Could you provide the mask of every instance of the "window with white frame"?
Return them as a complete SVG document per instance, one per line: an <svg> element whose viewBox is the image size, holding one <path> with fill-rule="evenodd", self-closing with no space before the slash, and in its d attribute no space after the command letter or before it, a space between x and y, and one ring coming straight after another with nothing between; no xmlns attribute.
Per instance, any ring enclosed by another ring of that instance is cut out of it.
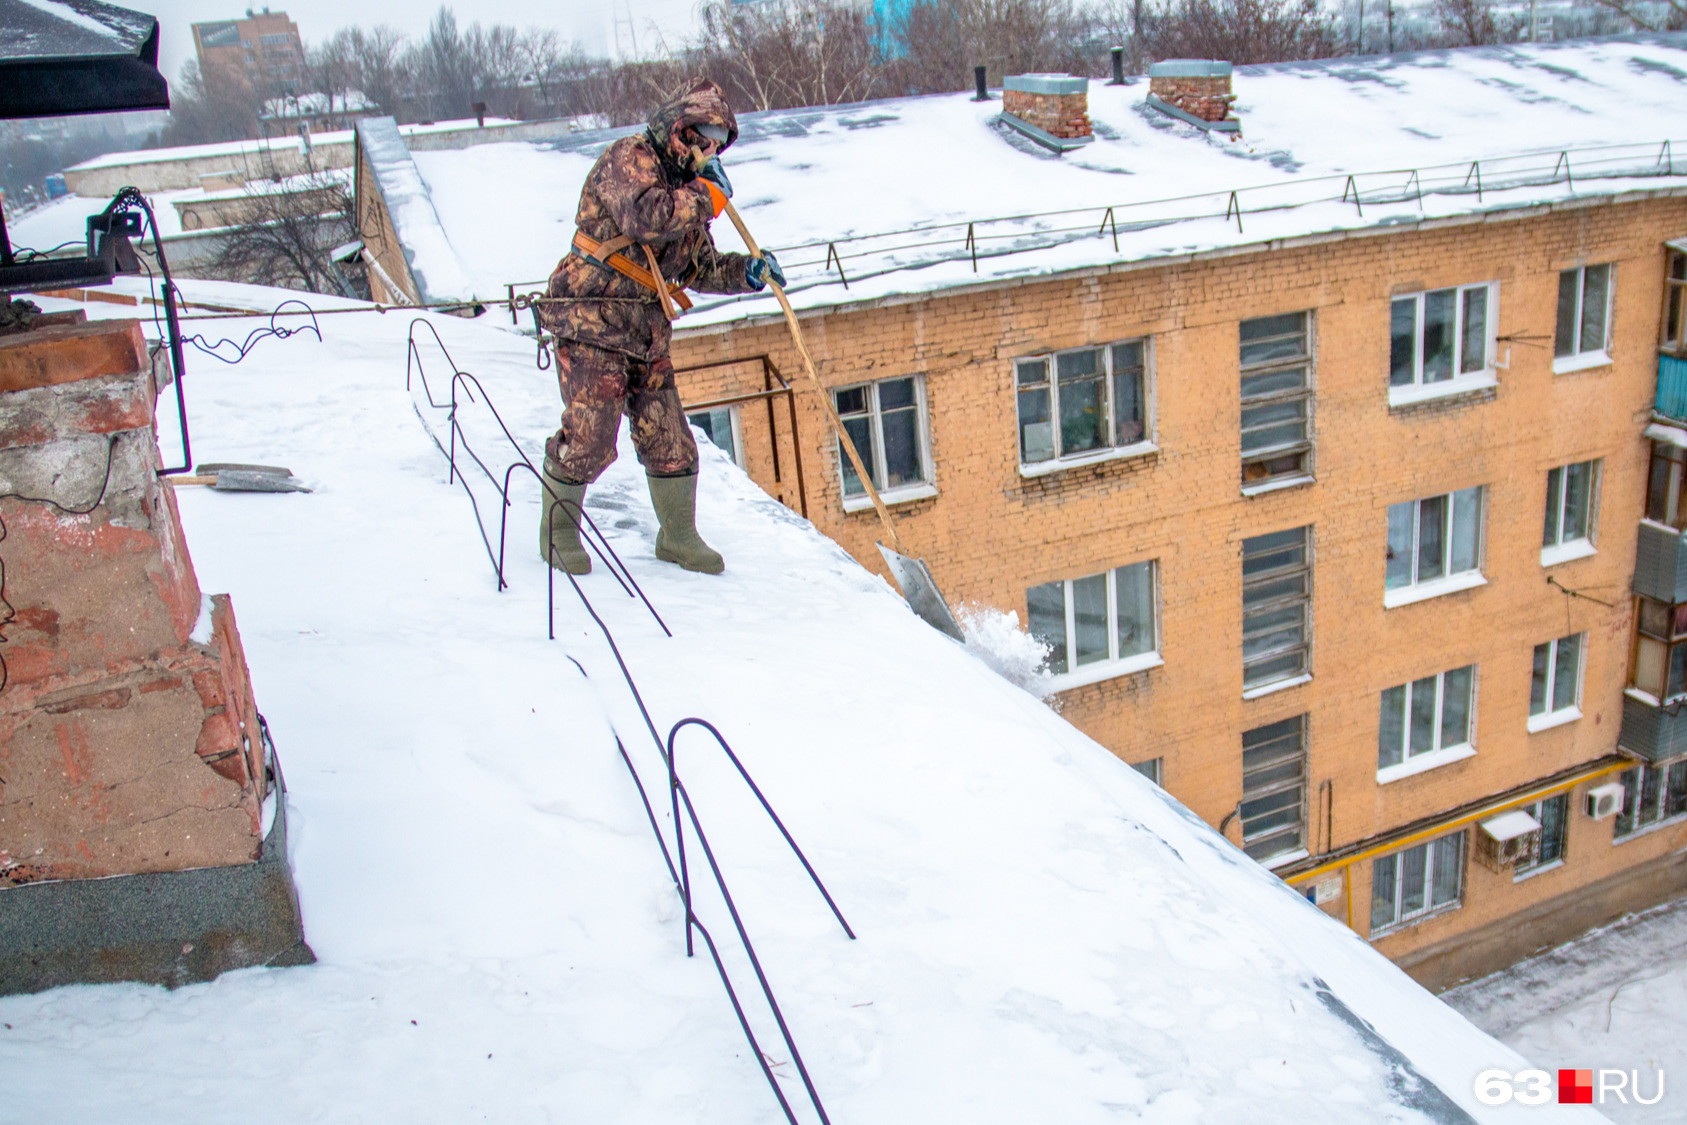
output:
<svg viewBox="0 0 1687 1125"><path fill-rule="evenodd" d="M1462 895L1465 832L1460 830L1438 838L1373 860L1371 935L1410 923L1442 909L1458 905Z"/></svg>
<svg viewBox="0 0 1687 1125"><path fill-rule="evenodd" d="M1241 413L1241 477L1244 491L1272 482L1306 478L1310 475L1312 442L1311 418L1312 384L1310 313L1305 311L1241 321L1240 327Z"/></svg>
<svg viewBox="0 0 1687 1125"><path fill-rule="evenodd" d="M1434 592L1438 585L1461 576L1479 575L1481 562L1481 532L1484 489L1480 486L1388 506L1387 552L1385 589L1395 591L1415 587Z"/></svg>
<svg viewBox="0 0 1687 1125"><path fill-rule="evenodd" d="M1055 676L1084 672L1120 674L1158 663L1155 576L1156 562L1147 561L1080 578L1042 584L1027 590L1029 633L1051 647L1045 668Z"/></svg>
<svg viewBox="0 0 1687 1125"><path fill-rule="evenodd" d="M928 486L931 479L924 427L923 381L916 377L903 377L834 390L835 405L840 419L872 477L874 486L890 500L898 490ZM865 495L865 489L840 441L838 447L845 498Z"/></svg>
<svg viewBox="0 0 1687 1125"><path fill-rule="evenodd" d="M1578 633L1569 635L1534 647L1529 728L1535 730L1579 717L1579 695L1585 634Z"/></svg>
<svg viewBox="0 0 1687 1125"><path fill-rule="evenodd" d="M1565 793L1520 807L1520 810L1534 818L1541 826L1539 846L1533 856L1521 859L1515 864L1514 873L1519 876L1560 863L1564 858L1570 795Z"/></svg>
<svg viewBox="0 0 1687 1125"><path fill-rule="evenodd" d="M1385 690L1381 696L1378 753L1379 772L1420 756L1466 747L1470 744L1474 725L1475 665L1470 665L1423 678Z"/></svg>
<svg viewBox="0 0 1687 1125"><path fill-rule="evenodd" d="M1580 267L1560 272L1554 350L1555 368L1564 366L1561 361L1582 357L1603 359L1607 351L1612 271L1610 263Z"/></svg>
<svg viewBox="0 0 1687 1125"><path fill-rule="evenodd" d="M1543 540L1542 564L1549 564L1568 554L1584 554L1590 552L1594 535L1600 462L1596 460L1572 464L1550 470L1548 474Z"/></svg>
<svg viewBox="0 0 1687 1125"><path fill-rule="evenodd" d="M1664 313L1661 319L1662 346L1678 354L1687 349L1687 253L1676 246L1670 246L1667 251L1664 297Z"/></svg>
<svg viewBox="0 0 1687 1125"><path fill-rule="evenodd" d="M1242 733L1243 764L1243 798L1238 808L1245 854L1261 862L1304 850L1304 788L1306 772L1306 715L1301 715Z"/></svg>
<svg viewBox="0 0 1687 1125"><path fill-rule="evenodd" d="M1095 455L1149 442L1150 413L1146 340L1129 340L1106 345L1020 358L1014 361L1021 465L1030 466Z"/></svg>
<svg viewBox="0 0 1687 1125"><path fill-rule="evenodd" d="M1612 835L1618 839L1660 822L1687 815L1687 760L1668 765L1640 767L1626 771L1621 776L1624 792L1623 810L1616 817Z"/></svg>
<svg viewBox="0 0 1687 1125"><path fill-rule="evenodd" d="M700 429L713 444L725 451L736 464L743 468L744 462L737 409L733 407L719 407L687 414L688 422Z"/></svg>
<svg viewBox="0 0 1687 1125"><path fill-rule="evenodd" d="M1311 575L1310 540L1311 527L1307 526L1246 539L1243 543L1243 684L1245 692L1305 676L1309 671Z"/></svg>
<svg viewBox="0 0 1687 1125"><path fill-rule="evenodd" d="M1491 376L1494 324L1492 313L1494 285L1487 283L1398 296L1391 301L1391 402L1418 390L1458 391L1460 383Z"/></svg>

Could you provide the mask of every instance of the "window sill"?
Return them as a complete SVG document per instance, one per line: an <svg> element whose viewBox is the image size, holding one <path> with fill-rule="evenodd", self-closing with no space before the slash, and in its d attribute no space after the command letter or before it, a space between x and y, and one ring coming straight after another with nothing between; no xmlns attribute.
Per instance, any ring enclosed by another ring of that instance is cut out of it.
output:
<svg viewBox="0 0 1687 1125"><path fill-rule="evenodd" d="M1549 567L1563 563L1597 555L1597 547L1588 539L1582 538L1542 549L1540 557L1542 567Z"/></svg>
<svg viewBox="0 0 1687 1125"><path fill-rule="evenodd" d="M1678 694L1662 701L1652 694L1640 688L1631 686L1625 689L1624 695L1655 709L1660 709L1665 706L1679 703L1687 699L1687 695Z"/></svg>
<svg viewBox="0 0 1687 1125"><path fill-rule="evenodd" d="M1263 860L1255 861L1268 870L1273 870L1308 857L1310 853L1304 848L1298 848Z"/></svg>
<svg viewBox="0 0 1687 1125"><path fill-rule="evenodd" d="M1570 723L1583 718L1579 707L1571 707L1557 711L1531 716L1527 722L1527 730L1531 733L1535 733Z"/></svg>
<svg viewBox="0 0 1687 1125"><path fill-rule="evenodd" d="M1076 671L1059 674L1050 677L1045 690L1059 692L1086 686L1122 676L1162 666L1164 662L1159 652L1151 652L1119 660L1085 666Z"/></svg>
<svg viewBox="0 0 1687 1125"><path fill-rule="evenodd" d="M1258 698L1295 687L1311 681L1313 677L1310 672L1305 672L1289 678L1249 688L1245 688L1242 694L1244 701Z"/></svg>
<svg viewBox="0 0 1687 1125"><path fill-rule="evenodd" d="M1468 744L1438 750L1417 755L1395 765L1379 768L1376 775L1378 785L1386 784L1429 771L1436 768L1473 757L1477 749Z"/></svg>
<svg viewBox="0 0 1687 1125"><path fill-rule="evenodd" d="M1601 350L1573 355L1553 358L1552 370L1555 375L1612 365L1614 361L1607 351Z"/></svg>
<svg viewBox="0 0 1687 1125"><path fill-rule="evenodd" d="M1241 494L1245 497L1249 497L1308 484L1315 483L1314 477L1306 472L1286 477L1249 484L1241 485Z"/></svg>
<svg viewBox="0 0 1687 1125"><path fill-rule="evenodd" d="M886 507L939 496L939 491L934 484L923 484L903 486L893 490L882 491L879 494ZM846 513L853 513L872 510L874 506L870 496L865 494L843 498L843 508Z"/></svg>
<svg viewBox="0 0 1687 1125"><path fill-rule="evenodd" d="M1547 864L1539 865L1521 872L1514 872L1514 883L1519 883L1551 871L1563 868L1566 862L1562 859L1558 859Z"/></svg>
<svg viewBox="0 0 1687 1125"><path fill-rule="evenodd" d="M1118 460L1142 456L1158 452L1159 446L1151 441L1143 441L1126 446L1082 454L1070 457L1019 465L1019 476L1029 479Z"/></svg>
<svg viewBox="0 0 1687 1125"><path fill-rule="evenodd" d="M1613 846L1623 844L1661 830L1676 826L1687 822L1687 815L1679 814L1671 817L1659 820L1632 830L1627 834L1619 836L1615 835L1615 826L1613 826Z"/></svg>
<svg viewBox="0 0 1687 1125"><path fill-rule="evenodd" d="M1470 571L1427 582L1385 590L1384 602L1385 608L1395 608L1482 586L1488 582L1480 571Z"/></svg>
<svg viewBox="0 0 1687 1125"><path fill-rule="evenodd" d="M1388 403L1390 407L1410 406L1497 387L1498 381L1492 370L1471 374L1431 384L1415 384L1400 386L1391 386L1388 391Z"/></svg>

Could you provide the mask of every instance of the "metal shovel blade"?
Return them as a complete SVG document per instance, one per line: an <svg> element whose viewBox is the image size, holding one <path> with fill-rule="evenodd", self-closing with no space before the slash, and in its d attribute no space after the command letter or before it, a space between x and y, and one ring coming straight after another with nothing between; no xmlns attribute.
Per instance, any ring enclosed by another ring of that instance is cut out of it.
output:
<svg viewBox="0 0 1687 1125"><path fill-rule="evenodd" d="M959 625L939 591L924 561L906 556L887 547L882 543L877 543L878 548L912 610L930 625L955 640L964 643L964 638Z"/></svg>
<svg viewBox="0 0 1687 1125"><path fill-rule="evenodd" d="M216 480L212 487L219 491L264 492L311 492L310 488L289 474L281 475L271 472L260 472L232 469L222 469L216 473Z"/></svg>

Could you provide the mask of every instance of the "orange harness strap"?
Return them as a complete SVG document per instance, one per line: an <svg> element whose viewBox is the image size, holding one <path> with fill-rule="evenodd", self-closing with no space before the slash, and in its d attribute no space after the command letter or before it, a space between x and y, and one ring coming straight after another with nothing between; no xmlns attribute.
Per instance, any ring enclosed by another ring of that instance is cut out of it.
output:
<svg viewBox="0 0 1687 1125"><path fill-rule="evenodd" d="M680 285L663 282L659 284L657 276L653 271L635 263L620 251L634 244L632 239L626 236L600 242L576 229L573 238L573 246L585 256L616 271L657 294L670 320L693 307ZM648 260L655 264L654 253L645 247ZM673 311L672 305L678 305L678 311Z"/></svg>

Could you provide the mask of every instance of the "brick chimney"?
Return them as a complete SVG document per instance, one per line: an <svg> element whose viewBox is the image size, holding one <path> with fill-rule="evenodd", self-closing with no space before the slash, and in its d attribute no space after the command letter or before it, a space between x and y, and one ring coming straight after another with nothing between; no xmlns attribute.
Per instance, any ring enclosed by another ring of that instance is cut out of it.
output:
<svg viewBox="0 0 1687 1125"><path fill-rule="evenodd" d="M1232 65L1229 61L1177 59L1151 64L1149 71L1150 85L1147 104L1163 113L1210 131L1240 133L1240 123L1230 112L1236 97L1232 94Z"/></svg>
<svg viewBox="0 0 1687 1125"><path fill-rule="evenodd" d="M1093 138L1087 107L1087 78L1060 74L1027 74L1005 77L1003 92L1003 122L1041 144L1057 152L1069 150L1092 142Z"/></svg>

